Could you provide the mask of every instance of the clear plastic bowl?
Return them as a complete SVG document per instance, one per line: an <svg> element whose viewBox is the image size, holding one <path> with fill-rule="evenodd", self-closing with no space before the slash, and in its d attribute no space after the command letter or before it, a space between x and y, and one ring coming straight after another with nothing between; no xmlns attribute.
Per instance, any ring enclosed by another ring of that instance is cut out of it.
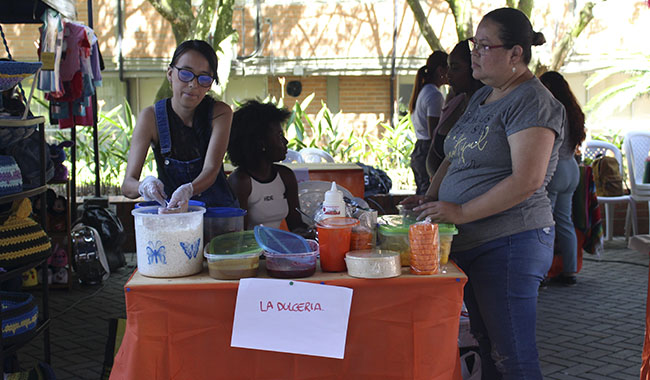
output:
<svg viewBox="0 0 650 380"><path fill-rule="evenodd" d="M299 278L308 277L314 274L316 269L317 258L319 254L319 246L317 242L313 240L307 240L311 250L310 252L300 253L285 253L281 254L264 251L264 255L266 258L266 268L269 276L279 278Z"/></svg>

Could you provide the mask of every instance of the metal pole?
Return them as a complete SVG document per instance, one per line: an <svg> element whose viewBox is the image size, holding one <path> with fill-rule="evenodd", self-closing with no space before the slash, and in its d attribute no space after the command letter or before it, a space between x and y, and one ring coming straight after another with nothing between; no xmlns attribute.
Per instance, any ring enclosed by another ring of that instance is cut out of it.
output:
<svg viewBox="0 0 650 380"><path fill-rule="evenodd" d="M397 4L398 0L394 0L394 10L393 41L391 63L390 90L390 124L393 128L395 125L395 93L396 71L396 57L397 39L398 33L397 29L398 21L398 11Z"/></svg>
<svg viewBox="0 0 650 380"><path fill-rule="evenodd" d="M100 168L99 163L99 156L98 133L97 117L98 113L97 106L97 98L96 93L92 96L93 118L93 145L94 153L95 175L95 197L99 198L101 195ZM92 0L87 0L88 26L93 30L93 13Z"/></svg>

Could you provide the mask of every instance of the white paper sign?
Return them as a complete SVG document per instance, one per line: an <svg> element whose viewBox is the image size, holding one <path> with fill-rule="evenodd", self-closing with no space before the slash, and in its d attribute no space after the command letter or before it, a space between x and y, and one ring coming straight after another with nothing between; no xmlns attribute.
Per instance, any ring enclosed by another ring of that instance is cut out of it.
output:
<svg viewBox="0 0 650 380"><path fill-rule="evenodd" d="M283 280L250 278L240 280L237 297L231 342L231 347L237 347L318 356L342 359L344 355L348 323L353 289L343 287L309 283L292 280Z"/></svg>

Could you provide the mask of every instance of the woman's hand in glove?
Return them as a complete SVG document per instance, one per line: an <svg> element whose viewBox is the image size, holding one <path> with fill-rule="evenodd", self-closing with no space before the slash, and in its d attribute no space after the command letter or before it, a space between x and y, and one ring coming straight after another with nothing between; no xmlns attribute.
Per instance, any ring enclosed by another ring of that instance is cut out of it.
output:
<svg viewBox="0 0 650 380"><path fill-rule="evenodd" d="M138 189L139 194L147 201L156 201L163 206L166 206L165 198L167 197L164 191L164 184L160 180L155 177L151 176L147 176L140 183Z"/></svg>
<svg viewBox="0 0 650 380"><path fill-rule="evenodd" d="M175 190L169 202L168 208L172 209L175 208L181 208L186 211L188 206L188 202L193 195L193 187L192 183L187 183L182 185Z"/></svg>

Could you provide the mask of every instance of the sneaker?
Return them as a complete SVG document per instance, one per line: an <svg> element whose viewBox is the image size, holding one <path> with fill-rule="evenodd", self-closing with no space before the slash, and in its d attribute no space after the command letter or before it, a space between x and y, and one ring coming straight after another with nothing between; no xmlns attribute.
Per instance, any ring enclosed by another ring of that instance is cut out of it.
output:
<svg viewBox="0 0 650 380"><path fill-rule="evenodd" d="M558 275L557 278L558 282L565 286L573 286L577 284L577 279L575 275Z"/></svg>
<svg viewBox="0 0 650 380"><path fill-rule="evenodd" d="M543 280L540 283L539 288L540 290L545 289L547 288L550 281L550 278L546 276L545 276Z"/></svg>

